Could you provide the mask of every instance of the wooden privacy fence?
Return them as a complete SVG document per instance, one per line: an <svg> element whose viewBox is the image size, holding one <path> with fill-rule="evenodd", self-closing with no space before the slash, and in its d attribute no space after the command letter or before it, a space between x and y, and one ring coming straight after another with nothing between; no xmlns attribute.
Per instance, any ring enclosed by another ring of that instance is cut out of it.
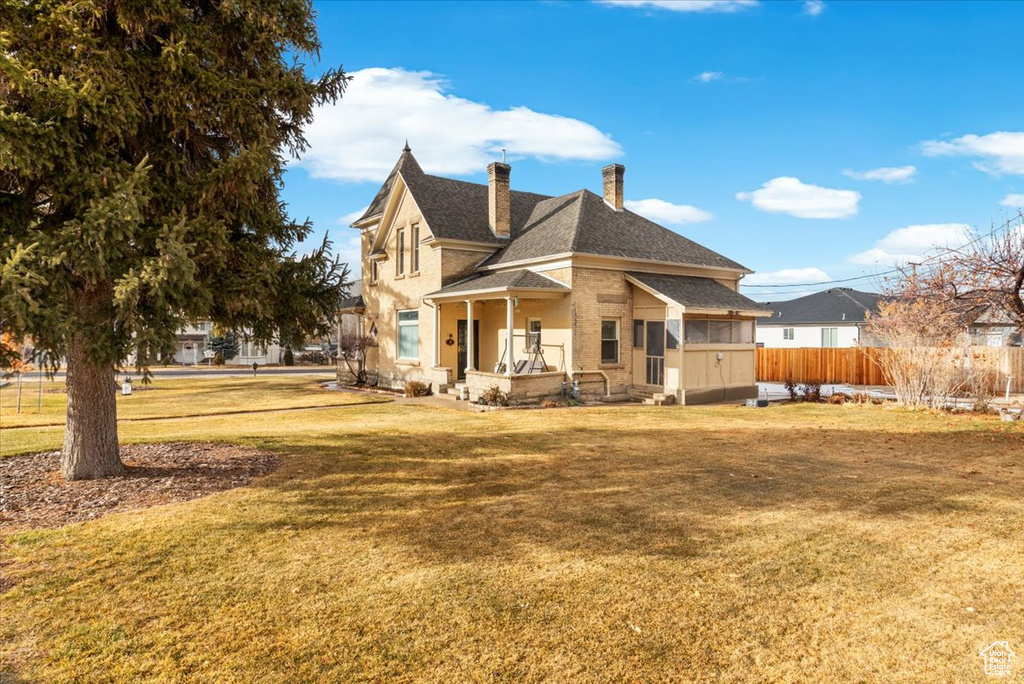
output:
<svg viewBox="0 0 1024 684"><path fill-rule="evenodd" d="M873 348L757 348L757 380L771 382L785 382L790 379L798 383L842 383L858 385L886 385L887 381L875 359L877 351Z"/></svg>
<svg viewBox="0 0 1024 684"><path fill-rule="evenodd" d="M876 360L881 350L868 347L848 348L757 348L757 380L767 382L785 382L790 379L798 383L842 383L854 385L888 385L888 381ZM1005 388L1007 378L1012 376L1011 392L1024 393L1024 347L983 348L974 349L979 353L999 355L998 366L1001 377L1000 388Z"/></svg>

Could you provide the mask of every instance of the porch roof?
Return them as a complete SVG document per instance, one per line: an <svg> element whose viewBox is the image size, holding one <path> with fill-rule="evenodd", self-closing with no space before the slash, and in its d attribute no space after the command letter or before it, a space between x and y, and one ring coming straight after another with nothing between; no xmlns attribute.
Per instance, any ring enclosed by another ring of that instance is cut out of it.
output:
<svg viewBox="0 0 1024 684"><path fill-rule="evenodd" d="M425 295L424 299L460 298L478 296L504 296L521 293L544 297L560 296L570 292L570 288L559 282L543 275L524 269L519 269L476 276L454 283L432 293Z"/></svg>
<svg viewBox="0 0 1024 684"><path fill-rule="evenodd" d="M734 312L750 316L771 316L772 312L760 304L731 289L711 278L630 272L626 272L627 280L661 298L670 300L681 306L687 311L714 313Z"/></svg>
<svg viewBox="0 0 1024 684"><path fill-rule="evenodd" d="M362 295L360 294L340 300L338 313L363 313L365 310L365 304Z"/></svg>

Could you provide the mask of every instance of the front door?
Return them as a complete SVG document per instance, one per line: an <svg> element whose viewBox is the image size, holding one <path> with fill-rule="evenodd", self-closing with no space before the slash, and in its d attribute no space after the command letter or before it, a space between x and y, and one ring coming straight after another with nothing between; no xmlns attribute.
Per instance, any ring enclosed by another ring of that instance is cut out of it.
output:
<svg viewBox="0 0 1024 684"><path fill-rule="evenodd" d="M646 321L646 384L651 385L664 386L665 353L665 321Z"/></svg>
<svg viewBox="0 0 1024 684"><path fill-rule="evenodd" d="M467 354L468 345L467 334L467 321L461 318L457 323L457 379L461 380L465 378L465 371L468 359ZM473 320L473 335L474 347L473 352L474 368L479 369L479 320Z"/></svg>

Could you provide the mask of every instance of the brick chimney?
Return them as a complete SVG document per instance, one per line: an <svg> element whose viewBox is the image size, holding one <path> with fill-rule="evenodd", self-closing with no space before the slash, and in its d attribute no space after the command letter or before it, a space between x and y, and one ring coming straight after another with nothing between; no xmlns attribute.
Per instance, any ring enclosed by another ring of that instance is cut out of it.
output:
<svg viewBox="0 0 1024 684"><path fill-rule="evenodd" d="M494 162L488 165L489 182L488 195L488 212L490 228L496 236L509 237L510 231L510 165L499 162Z"/></svg>
<svg viewBox="0 0 1024 684"><path fill-rule="evenodd" d="M605 202L617 211L623 211L623 179L625 167L620 164L611 164L606 166L602 169L603 181L603 194Z"/></svg>

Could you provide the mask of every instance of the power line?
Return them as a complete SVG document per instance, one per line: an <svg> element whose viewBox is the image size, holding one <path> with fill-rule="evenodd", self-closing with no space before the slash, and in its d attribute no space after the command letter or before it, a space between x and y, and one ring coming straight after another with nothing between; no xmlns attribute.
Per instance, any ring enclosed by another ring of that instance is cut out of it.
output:
<svg viewBox="0 0 1024 684"><path fill-rule="evenodd" d="M891 270L873 274L869 274L855 277L825 281L806 283L790 283L768 284L748 284L740 283L741 287L752 288L792 287L809 287L849 282L878 277L897 272L901 269L891 269Z"/></svg>
<svg viewBox="0 0 1024 684"><path fill-rule="evenodd" d="M965 243L955 248L932 248L936 250L943 249L916 263L916 266L925 266L934 261L940 261L944 258L952 258L950 252L966 248L984 239L991 237L1000 231L1009 229L1014 222L1024 218L1024 212L993 228L986 234L979 235ZM812 287L859 281L904 272L903 268L894 268L887 271L842 279L805 283L750 284L739 283L741 287L748 288ZM782 292L774 291L765 294L792 294L796 292Z"/></svg>

